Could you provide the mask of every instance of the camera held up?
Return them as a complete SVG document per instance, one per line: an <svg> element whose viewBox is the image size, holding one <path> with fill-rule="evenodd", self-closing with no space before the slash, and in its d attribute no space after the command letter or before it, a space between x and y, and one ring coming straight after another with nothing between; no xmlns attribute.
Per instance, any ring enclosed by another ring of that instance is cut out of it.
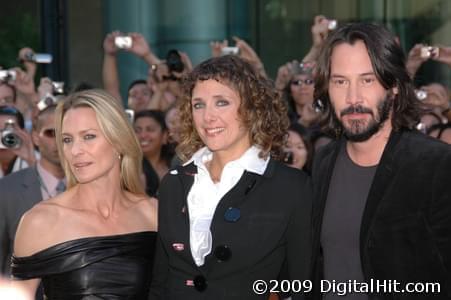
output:
<svg viewBox="0 0 451 300"><path fill-rule="evenodd" d="M10 119L9 119L5 121L5 127L4 129L0 131L0 149L15 149L20 147L22 143L22 141L15 131L15 124L14 120Z"/></svg>

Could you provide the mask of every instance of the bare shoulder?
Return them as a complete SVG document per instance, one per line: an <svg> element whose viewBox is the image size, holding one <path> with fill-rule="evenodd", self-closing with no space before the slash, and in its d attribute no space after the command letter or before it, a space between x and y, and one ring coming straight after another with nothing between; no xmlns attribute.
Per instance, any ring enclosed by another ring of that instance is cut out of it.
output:
<svg viewBox="0 0 451 300"><path fill-rule="evenodd" d="M158 200L153 197L149 197L145 195L136 195L130 194L128 197L135 203L134 205L137 212L144 217L151 226L152 230L156 231L158 222L157 217L158 219Z"/></svg>
<svg viewBox="0 0 451 300"><path fill-rule="evenodd" d="M60 213L58 206L51 202L44 201L37 204L23 215L19 223L16 233L14 244L14 252L15 256L29 256L52 245L50 237L54 228L58 222Z"/></svg>

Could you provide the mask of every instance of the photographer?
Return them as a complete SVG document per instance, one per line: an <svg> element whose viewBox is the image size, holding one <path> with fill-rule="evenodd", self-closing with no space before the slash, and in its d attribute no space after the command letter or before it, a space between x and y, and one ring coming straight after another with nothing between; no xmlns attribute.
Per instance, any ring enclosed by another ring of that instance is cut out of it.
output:
<svg viewBox="0 0 451 300"><path fill-rule="evenodd" d="M424 44L417 44L409 51L406 66L406 67L412 79L414 79L417 72L421 65L427 61L432 60L444 63L451 67L451 47L437 46L428 46ZM423 101L426 105L433 108L441 113L449 121L451 121L451 109L450 111L451 104L449 100L449 95L446 87L443 86L438 83L431 83L430 85L420 88L420 90L424 91L426 99Z"/></svg>
<svg viewBox="0 0 451 300"><path fill-rule="evenodd" d="M181 95L181 77L192 70L192 65L191 61L186 53L175 49L172 49L167 52L165 61L157 65L152 65L149 70L147 82L154 93L153 97L156 108L164 112L168 110L176 101Z"/></svg>
<svg viewBox="0 0 451 300"><path fill-rule="evenodd" d="M144 37L138 33L132 33L126 36L118 31L114 31L106 36L103 44L104 50L103 72L102 72L104 88L108 92L122 103L122 100L119 89L120 84L118 71L116 54L121 49L136 55L145 61L149 65L159 65L161 62L159 58L153 53ZM128 91L128 107L136 111L152 108L156 108L152 100L152 92L145 80L136 80L130 84ZM115 41L122 37L131 38L131 45L118 45L122 47L120 49Z"/></svg>
<svg viewBox="0 0 451 300"><path fill-rule="evenodd" d="M0 162L1 166L0 171L0 178L8 174L25 168L32 165L36 162L33 145L30 135L24 130L24 119L19 110L11 106L0 106L0 129L2 140L0 143ZM9 139L9 144L5 145L6 140L3 138L9 133L10 138L14 134L14 139Z"/></svg>

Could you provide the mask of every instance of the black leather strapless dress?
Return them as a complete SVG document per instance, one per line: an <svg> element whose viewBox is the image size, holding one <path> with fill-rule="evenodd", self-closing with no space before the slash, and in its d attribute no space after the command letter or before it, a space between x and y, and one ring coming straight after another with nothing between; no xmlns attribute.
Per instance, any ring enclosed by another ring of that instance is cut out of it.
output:
<svg viewBox="0 0 451 300"><path fill-rule="evenodd" d="M24 279L41 278L44 288L45 298L51 300L62 300L127 299L142 300L147 299L150 286L156 236L156 232L146 231L119 235L83 238L60 243L26 257L12 257L11 273L16 279Z"/></svg>

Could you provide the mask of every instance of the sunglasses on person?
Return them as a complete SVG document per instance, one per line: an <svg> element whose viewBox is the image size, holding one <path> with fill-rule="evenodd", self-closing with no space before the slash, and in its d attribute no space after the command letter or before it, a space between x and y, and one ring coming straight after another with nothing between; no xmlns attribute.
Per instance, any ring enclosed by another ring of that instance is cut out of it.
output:
<svg viewBox="0 0 451 300"><path fill-rule="evenodd" d="M303 80L293 80L289 83L291 83L291 85L295 85L302 86L302 84L308 85L312 85L314 83L313 79L307 79Z"/></svg>
<svg viewBox="0 0 451 300"><path fill-rule="evenodd" d="M48 138L55 138L55 129L53 128L50 128L46 129L42 131L42 135Z"/></svg>
<svg viewBox="0 0 451 300"><path fill-rule="evenodd" d="M0 114L11 115L19 114L20 113L15 107L9 106L0 106Z"/></svg>

